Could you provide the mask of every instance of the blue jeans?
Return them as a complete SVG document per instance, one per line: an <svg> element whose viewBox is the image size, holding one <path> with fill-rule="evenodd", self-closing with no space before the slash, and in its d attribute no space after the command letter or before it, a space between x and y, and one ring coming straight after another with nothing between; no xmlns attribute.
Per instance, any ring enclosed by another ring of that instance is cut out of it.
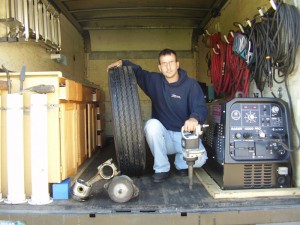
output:
<svg viewBox="0 0 300 225"><path fill-rule="evenodd" d="M147 142L154 158L154 163L153 168L155 173L166 172L170 171L170 165L168 155L175 154L175 159L174 164L177 170L183 169L187 169L188 167L186 162L183 158L183 150L181 144L181 138L182 140L181 132L177 132L171 131L166 129L159 120L155 119L149 119L144 126L144 130ZM207 159L207 155L206 150L203 155L199 157L195 163L194 167L202 167L205 163ZM200 139L200 144L199 149L205 149Z"/></svg>

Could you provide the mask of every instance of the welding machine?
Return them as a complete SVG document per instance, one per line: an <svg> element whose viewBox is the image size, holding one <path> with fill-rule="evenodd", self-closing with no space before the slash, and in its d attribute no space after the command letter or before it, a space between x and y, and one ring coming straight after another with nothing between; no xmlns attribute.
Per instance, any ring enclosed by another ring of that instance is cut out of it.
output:
<svg viewBox="0 0 300 225"><path fill-rule="evenodd" d="M209 159L204 168L222 189L260 188L291 187L291 173L290 152L286 150L291 147L291 141L289 113L287 105L283 100L272 98L236 98L226 103L213 103L209 104L209 117L207 123L210 127L203 132L203 143L207 151Z"/></svg>

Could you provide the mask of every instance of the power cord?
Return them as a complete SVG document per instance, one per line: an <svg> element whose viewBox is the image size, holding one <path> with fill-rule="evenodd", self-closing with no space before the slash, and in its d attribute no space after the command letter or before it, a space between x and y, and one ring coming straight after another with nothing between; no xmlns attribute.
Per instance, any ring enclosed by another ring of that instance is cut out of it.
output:
<svg viewBox="0 0 300 225"><path fill-rule="evenodd" d="M288 150L293 151L300 150L300 136L299 131L296 125L294 114L293 105L289 89L287 83L287 78L294 71L297 49L300 42L300 14L298 10L295 6L283 3L279 3L275 11L271 9L266 13L258 18L257 15L252 23L253 24L249 35L249 39L253 45L253 56L249 64L251 74L250 78L255 81L257 87L260 91L262 93L266 85L270 88L271 93L276 99L277 97L272 89L273 85L273 81L279 84L284 84L286 90L289 103L289 108L292 120L292 129L296 131L298 146Z"/></svg>

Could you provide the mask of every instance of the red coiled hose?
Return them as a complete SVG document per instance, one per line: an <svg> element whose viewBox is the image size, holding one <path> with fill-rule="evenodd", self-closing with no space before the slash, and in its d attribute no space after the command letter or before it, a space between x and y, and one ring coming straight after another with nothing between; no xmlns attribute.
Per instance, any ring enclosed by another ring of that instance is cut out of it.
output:
<svg viewBox="0 0 300 225"><path fill-rule="evenodd" d="M244 61L238 56L233 53L232 45L233 41L233 38L230 34L227 38L229 44L222 41L219 32L210 36L212 45L211 63L210 67L213 86L217 96L221 95L227 95L231 99L235 96L236 92L243 92L245 97L248 95L249 83L249 70L245 61Z"/></svg>

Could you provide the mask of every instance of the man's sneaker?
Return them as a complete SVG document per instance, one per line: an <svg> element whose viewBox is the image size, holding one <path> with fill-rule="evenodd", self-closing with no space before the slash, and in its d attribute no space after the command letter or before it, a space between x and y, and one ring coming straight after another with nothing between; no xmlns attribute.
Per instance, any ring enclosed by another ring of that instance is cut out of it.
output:
<svg viewBox="0 0 300 225"><path fill-rule="evenodd" d="M188 169L179 169L181 170L176 170L176 171L178 175L183 177L184 176L188 176Z"/></svg>
<svg viewBox="0 0 300 225"><path fill-rule="evenodd" d="M171 174L168 172L159 172L161 173L156 173L152 176L153 180L153 182L157 183L165 181L169 176Z"/></svg>

